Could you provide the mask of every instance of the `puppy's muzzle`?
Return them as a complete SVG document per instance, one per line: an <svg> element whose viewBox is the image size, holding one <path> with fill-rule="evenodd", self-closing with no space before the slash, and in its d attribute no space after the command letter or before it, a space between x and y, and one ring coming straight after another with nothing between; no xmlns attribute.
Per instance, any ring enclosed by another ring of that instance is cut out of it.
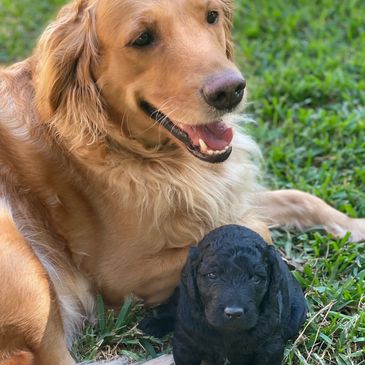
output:
<svg viewBox="0 0 365 365"><path fill-rule="evenodd" d="M238 319L242 317L244 313L244 309L240 307L226 307L224 310L224 314L227 319L232 320Z"/></svg>

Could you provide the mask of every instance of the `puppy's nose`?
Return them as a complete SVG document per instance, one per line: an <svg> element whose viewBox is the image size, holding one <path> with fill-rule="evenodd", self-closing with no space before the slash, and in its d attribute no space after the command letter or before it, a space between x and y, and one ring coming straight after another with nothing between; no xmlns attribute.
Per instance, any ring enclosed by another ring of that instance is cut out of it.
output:
<svg viewBox="0 0 365 365"><path fill-rule="evenodd" d="M237 307L226 307L224 310L224 312L225 316L229 319L235 319L239 318L243 315L244 311L243 308Z"/></svg>
<svg viewBox="0 0 365 365"><path fill-rule="evenodd" d="M204 98L209 105L219 110L231 110L237 106L241 101L244 94L244 90L246 86L246 82L244 78L238 73L233 71L229 71L211 77L207 79L203 87L202 92Z"/></svg>

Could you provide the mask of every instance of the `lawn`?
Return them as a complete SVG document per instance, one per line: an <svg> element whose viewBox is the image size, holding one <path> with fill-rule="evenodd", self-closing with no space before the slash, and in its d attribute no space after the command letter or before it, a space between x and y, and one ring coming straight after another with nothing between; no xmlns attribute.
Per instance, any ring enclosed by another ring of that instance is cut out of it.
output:
<svg viewBox="0 0 365 365"><path fill-rule="evenodd" d="M351 216L365 216L365 4L363 0L236 0L235 36L237 60L248 81L250 91L248 113L256 123L247 127L262 147L264 156L265 184L271 188L297 188L317 195ZM308 320L299 339L287 349L285 364L348 365L365 363L365 244L350 244L347 239L335 240L320 232L299 233L280 230L273 232L276 244L290 257L300 263L304 270L295 273L306 292L309 306ZM105 312L102 300L98 298L98 323L95 327L88 325L83 336L75 343L74 354L79 360L112 356L117 353L128 355L136 359L155 356L156 352L169 351L169 340L161 342L143 336L135 329L135 322L142 313L141 307L127 300L119 313ZM53 16L64 0L0 0L0 63L10 63L29 54L45 23Z"/></svg>

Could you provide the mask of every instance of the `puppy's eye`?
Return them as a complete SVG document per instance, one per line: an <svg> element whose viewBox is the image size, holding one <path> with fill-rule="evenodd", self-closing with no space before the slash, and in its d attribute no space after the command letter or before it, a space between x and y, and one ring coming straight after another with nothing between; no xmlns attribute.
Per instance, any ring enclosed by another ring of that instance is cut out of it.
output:
<svg viewBox="0 0 365 365"><path fill-rule="evenodd" d="M219 16L219 13L216 11L209 11L207 15L207 22L210 24L216 24L218 20Z"/></svg>
<svg viewBox="0 0 365 365"><path fill-rule="evenodd" d="M148 31L144 31L146 32L141 33L137 39L133 41L131 45L135 47L141 48L146 47L153 43L155 39L154 34Z"/></svg>
<svg viewBox="0 0 365 365"><path fill-rule="evenodd" d="M260 283L265 282L265 276L263 275L257 274L253 274L255 275L250 276L250 280L252 280L255 284L259 284Z"/></svg>
<svg viewBox="0 0 365 365"><path fill-rule="evenodd" d="M214 272L210 272L212 273L208 273L207 276L208 278L213 280L217 278L217 274Z"/></svg>

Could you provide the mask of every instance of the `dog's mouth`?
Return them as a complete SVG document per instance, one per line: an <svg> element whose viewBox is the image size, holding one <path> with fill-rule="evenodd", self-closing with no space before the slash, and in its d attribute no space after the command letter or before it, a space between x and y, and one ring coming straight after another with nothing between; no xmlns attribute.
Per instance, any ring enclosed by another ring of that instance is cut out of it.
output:
<svg viewBox="0 0 365 365"><path fill-rule="evenodd" d="M180 123L174 123L164 114L146 101L142 101L140 104L141 109L151 118L153 119L161 125L186 146L187 150L196 157L204 161L212 163L220 163L226 161L232 152L232 148L231 144L233 137L233 129L229 127L221 120L207 124L199 125L194 126Z"/></svg>

